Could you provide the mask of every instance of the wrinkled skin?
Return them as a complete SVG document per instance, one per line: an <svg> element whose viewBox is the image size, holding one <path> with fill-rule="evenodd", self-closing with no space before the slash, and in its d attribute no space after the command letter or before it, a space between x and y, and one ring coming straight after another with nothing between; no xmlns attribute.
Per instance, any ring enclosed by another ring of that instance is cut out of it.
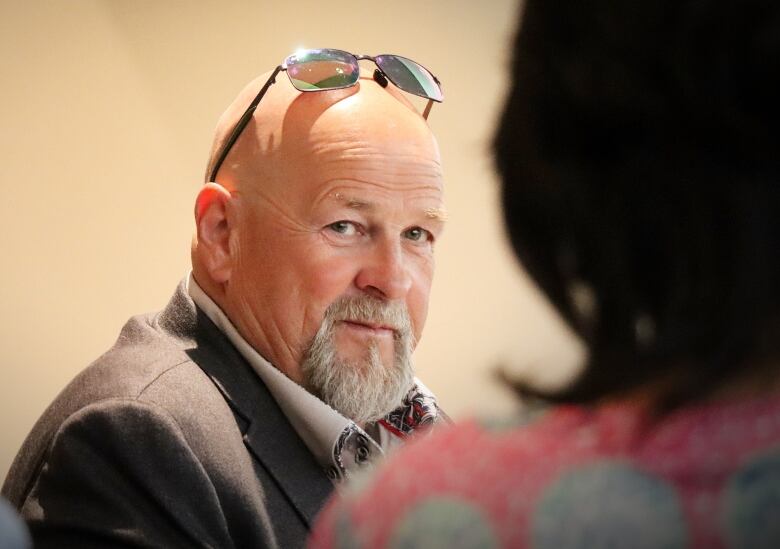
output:
<svg viewBox="0 0 780 549"><path fill-rule="evenodd" d="M242 335L259 353L294 381L303 383L299 366L303 354L322 323L324 310L341 296L367 294L383 300L401 302L407 307L414 337L419 340L425 321L434 266L433 247L444 225L442 174L437 144L423 118L393 85L383 88L370 79L363 78L355 88L303 94L293 88L285 74L280 74L258 107L252 120L229 154L216 179L202 188L196 203L197 232L192 247L193 270L196 280L224 311ZM394 350L392 327L345 321L335 327L335 341L339 354L348 361L362 359L370 343L376 341L384 364L392 364ZM220 119L215 140L215 150L268 76L264 74L246 88Z"/></svg>

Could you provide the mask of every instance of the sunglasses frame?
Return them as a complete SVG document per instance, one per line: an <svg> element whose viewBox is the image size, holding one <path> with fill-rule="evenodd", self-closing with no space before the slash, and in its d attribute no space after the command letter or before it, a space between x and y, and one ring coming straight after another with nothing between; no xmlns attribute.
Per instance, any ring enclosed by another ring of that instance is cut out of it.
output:
<svg viewBox="0 0 780 549"><path fill-rule="evenodd" d="M424 119L427 119L434 102L443 102L443 95L440 82L434 74L422 65L408 58L393 54L384 54L373 56L352 54L343 50L328 49L326 50L344 54L355 58L358 69L358 76L355 82L341 86L318 89L307 89L301 90L295 86L289 72L287 73L293 86L301 92L310 92L327 91L346 88L357 85L359 81L359 60L370 60L377 66L373 75L374 80L385 88L389 80L397 87L407 93L428 99L426 106L422 115ZM380 57L391 57L411 62L428 72L439 89L441 98L439 99L406 90L400 86L386 73L382 69L376 59ZM283 71L287 72L288 61L298 53L287 56L284 62L276 67L266 82L244 112L231 132L229 137L222 146L209 176L209 181L215 181L219 170L228 154L251 119L259 103L271 85L276 82L276 76ZM319 51L315 49L304 51Z"/></svg>

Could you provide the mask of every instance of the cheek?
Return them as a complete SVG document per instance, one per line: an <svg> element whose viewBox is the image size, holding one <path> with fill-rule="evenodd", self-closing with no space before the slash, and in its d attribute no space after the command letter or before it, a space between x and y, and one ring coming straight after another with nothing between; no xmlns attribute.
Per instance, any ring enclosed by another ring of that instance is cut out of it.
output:
<svg viewBox="0 0 780 549"><path fill-rule="evenodd" d="M283 257L283 253L274 242L264 241L252 234L244 234L241 239L237 239L233 247L234 267L231 281L238 291L247 297L252 296L264 302L274 295L278 288L280 280L284 278L284 269L274 269L273 265L279 265L279 260Z"/></svg>
<svg viewBox="0 0 780 549"><path fill-rule="evenodd" d="M321 325L325 311L328 307L340 297L348 293L354 281L356 274L356 262L352 259L336 255L323 253L322 249L312 248L309 252L298 257L298 263L295 267L296 271L293 276L299 281L302 295L301 303L305 310L303 314L305 338L312 338Z"/></svg>
<svg viewBox="0 0 780 549"><path fill-rule="evenodd" d="M412 324L413 332L417 341L421 337L426 320L431 286L433 275L433 264L426 264L416 272L407 298L407 305Z"/></svg>
<svg viewBox="0 0 780 549"><path fill-rule="evenodd" d="M310 253L306 254L299 258L299 264L303 280L307 281L306 286L311 295L325 302L326 306L345 293L352 284L355 279L357 272L356 262L352 258L331 254L325 254L312 249Z"/></svg>

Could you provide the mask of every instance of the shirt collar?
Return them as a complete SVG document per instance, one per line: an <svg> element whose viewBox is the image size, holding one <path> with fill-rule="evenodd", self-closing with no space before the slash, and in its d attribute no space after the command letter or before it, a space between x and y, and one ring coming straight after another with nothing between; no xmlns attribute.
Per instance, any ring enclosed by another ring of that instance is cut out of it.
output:
<svg viewBox="0 0 780 549"><path fill-rule="evenodd" d="M334 482L349 476L357 470L372 465L388 451L402 444L404 439L418 427L436 422L439 418L439 412L434 395L415 377L415 384L400 407L375 424L363 429L285 375L262 356L242 337L224 312L202 289L191 272L187 280L187 292L195 303L228 338L265 384L297 433ZM374 437L369 436L366 431L371 431Z"/></svg>

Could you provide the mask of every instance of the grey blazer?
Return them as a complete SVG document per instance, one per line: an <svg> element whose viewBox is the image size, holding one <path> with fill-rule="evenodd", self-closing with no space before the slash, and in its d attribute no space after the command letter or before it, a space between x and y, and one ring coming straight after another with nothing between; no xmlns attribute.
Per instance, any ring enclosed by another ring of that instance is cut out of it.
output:
<svg viewBox="0 0 780 549"><path fill-rule="evenodd" d="M26 519L37 547L208 547L212 548L301 547L316 514L333 487L259 378L228 340L188 296L182 282L166 308L158 314L134 317L125 324L114 347L76 377L47 409L25 441L8 474L1 492Z"/></svg>

